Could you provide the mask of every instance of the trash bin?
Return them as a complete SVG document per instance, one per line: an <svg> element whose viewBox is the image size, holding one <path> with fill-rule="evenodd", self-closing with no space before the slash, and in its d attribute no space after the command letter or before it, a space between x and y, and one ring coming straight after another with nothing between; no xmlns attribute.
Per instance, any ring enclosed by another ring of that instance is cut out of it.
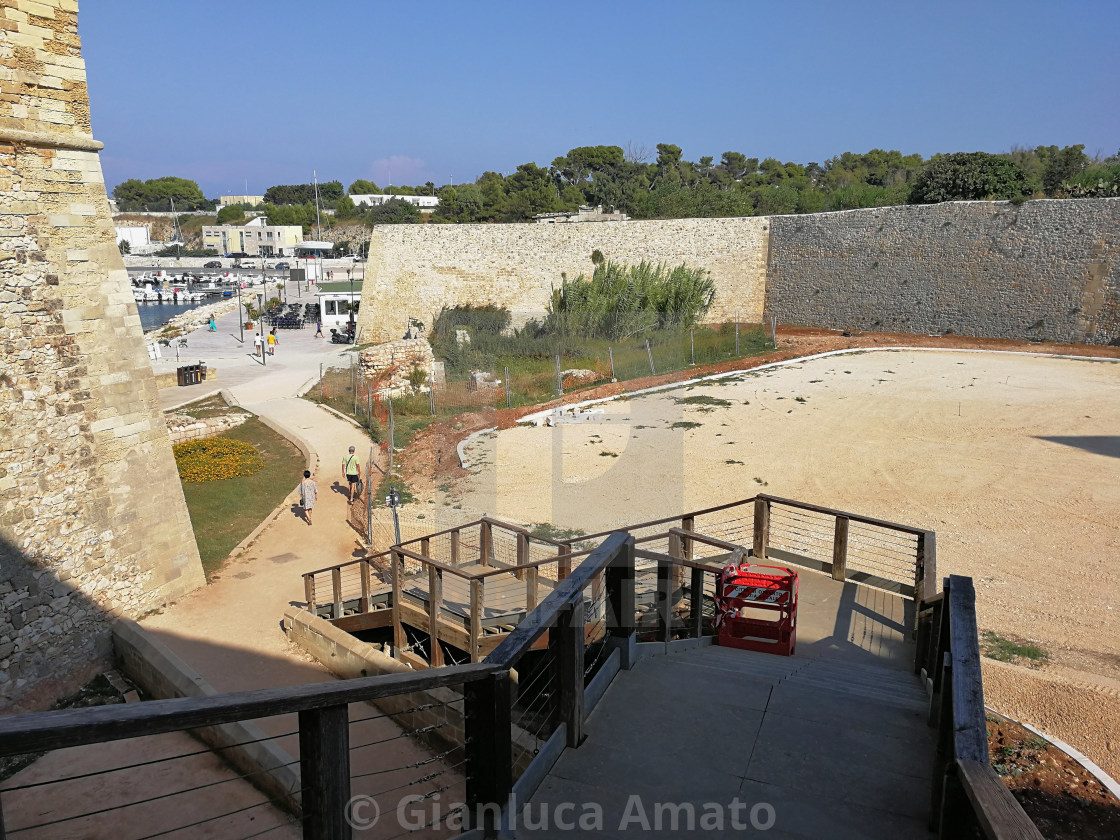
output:
<svg viewBox="0 0 1120 840"><path fill-rule="evenodd" d="M201 375L200 366L196 365L190 365L191 377L191 384L197 384L201 382Z"/></svg>
<svg viewBox="0 0 1120 840"><path fill-rule="evenodd" d="M178 386L183 386L187 385L187 366L181 366L177 368L177 382Z"/></svg>
<svg viewBox="0 0 1120 840"><path fill-rule="evenodd" d="M207 377L207 367L204 363L200 361L199 365L201 376L201 380L205 381Z"/></svg>

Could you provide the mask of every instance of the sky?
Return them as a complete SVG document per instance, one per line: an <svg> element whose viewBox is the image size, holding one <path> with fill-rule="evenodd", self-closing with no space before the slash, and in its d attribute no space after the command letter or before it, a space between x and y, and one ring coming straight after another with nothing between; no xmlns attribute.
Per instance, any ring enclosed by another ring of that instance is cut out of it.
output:
<svg viewBox="0 0 1120 840"><path fill-rule="evenodd" d="M507 173L529 160L543 167L575 146L604 144L655 149L657 143L679 144L689 161L729 151L802 163L878 148L923 154L1084 143L1089 154L1114 155L1120 147L1120 3L1115 0L924 2L820 2L731 0L508 2L496 0L321 0L316 3L279 0L80 0L79 25L88 78L94 136L106 145L101 157L107 183L174 175L198 181L205 194L262 194L268 186L335 180L373 179L379 186L472 181L487 169Z"/></svg>

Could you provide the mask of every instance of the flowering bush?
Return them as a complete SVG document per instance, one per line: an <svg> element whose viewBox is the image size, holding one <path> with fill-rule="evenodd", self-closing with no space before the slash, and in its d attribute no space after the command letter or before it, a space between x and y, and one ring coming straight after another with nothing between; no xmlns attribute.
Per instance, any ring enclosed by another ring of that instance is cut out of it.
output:
<svg viewBox="0 0 1120 840"><path fill-rule="evenodd" d="M203 482L221 480L239 476L253 475L263 469L264 461L259 451L252 444L223 437L214 437L180 443L173 447L180 477L183 482Z"/></svg>

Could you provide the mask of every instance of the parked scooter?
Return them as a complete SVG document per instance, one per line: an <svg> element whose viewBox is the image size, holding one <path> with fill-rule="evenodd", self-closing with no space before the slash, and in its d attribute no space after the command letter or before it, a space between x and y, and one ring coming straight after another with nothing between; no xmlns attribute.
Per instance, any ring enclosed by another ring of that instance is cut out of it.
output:
<svg viewBox="0 0 1120 840"><path fill-rule="evenodd" d="M346 326L345 330L340 331L334 328L330 328L331 342L337 344L350 344L354 343L355 337L355 326L354 322L349 322Z"/></svg>

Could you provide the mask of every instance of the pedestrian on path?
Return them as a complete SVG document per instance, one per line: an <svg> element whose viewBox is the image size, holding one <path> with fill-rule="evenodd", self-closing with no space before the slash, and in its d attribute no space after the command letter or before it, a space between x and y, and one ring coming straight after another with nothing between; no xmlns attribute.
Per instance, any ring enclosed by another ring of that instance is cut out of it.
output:
<svg viewBox="0 0 1120 840"><path fill-rule="evenodd" d="M360 493L360 463L355 453L355 446L349 446L348 455L343 464L344 471L348 484L348 501L352 503L357 495Z"/></svg>
<svg viewBox="0 0 1120 840"><path fill-rule="evenodd" d="M269 355L275 355L275 349L278 342L278 338L276 334L276 328L274 327L269 333L267 337L268 349Z"/></svg>
<svg viewBox="0 0 1120 840"><path fill-rule="evenodd" d="M312 524L311 513L317 499L317 485L311 478L311 474L309 470L303 472L303 481L299 484L300 502L303 515L309 526Z"/></svg>
<svg viewBox="0 0 1120 840"><path fill-rule="evenodd" d="M321 319L317 319L316 326L317 326L317 330L314 337L318 337L323 338L322 328L322 324Z"/></svg>
<svg viewBox="0 0 1120 840"><path fill-rule="evenodd" d="M209 332L217 332L215 317L212 313L209 318Z"/></svg>
<svg viewBox="0 0 1120 840"><path fill-rule="evenodd" d="M254 340L255 354L259 357L263 357L263 340L260 334L258 333L254 335Z"/></svg>

